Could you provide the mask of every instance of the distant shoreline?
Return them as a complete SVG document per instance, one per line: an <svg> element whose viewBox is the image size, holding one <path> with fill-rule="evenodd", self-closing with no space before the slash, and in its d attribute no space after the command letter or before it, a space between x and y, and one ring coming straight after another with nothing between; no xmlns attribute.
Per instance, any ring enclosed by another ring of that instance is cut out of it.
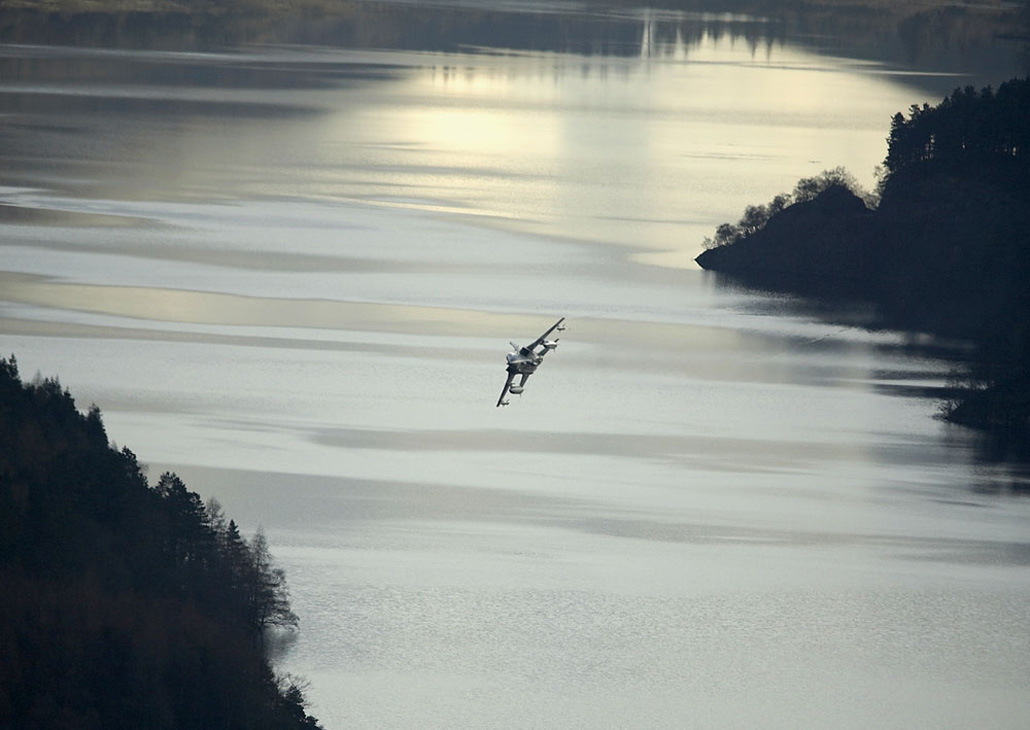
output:
<svg viewBox="0 0 1030 730"><path fill-rule="evenodd" d="M311 14L320 15L348 15L357 5L380 4L399 4L386 0L303 0L293 3L285 3L274 0L228 0L217 4L203 0L3 0L0 4L0 12L25 11L66 16L109 14L174 15L221 17L228 15L286 17ZM603 7L651 7L698 12L740 13L774 17L789 14L826 12L863 13L884 13L897 18L904 18L923 13L955 9L986 16L1028 12L1013 3L999 0L987 0L974 5L956 0L803 0L796 1L748 0L720 3L715 8L710 0L678 0L591 2L587 3ZM497 10L489 0L483 0L481 6L470 9L485 11Z"/></svg>

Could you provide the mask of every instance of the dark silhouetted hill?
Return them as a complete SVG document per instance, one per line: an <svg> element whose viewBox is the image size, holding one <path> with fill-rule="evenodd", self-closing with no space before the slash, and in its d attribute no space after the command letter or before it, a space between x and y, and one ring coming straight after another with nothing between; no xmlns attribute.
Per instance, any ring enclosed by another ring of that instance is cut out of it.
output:
<svg viewBox="0 0 1030 730"><path fill-rule="evenodd" d="M861 199L843 185L833 185L813 199L793 204L774 215L758 230L742 236L731 244L707 249L696 260L704 268L728 274L758 286L819 296L856 295L866 287L874 264L870 259L871 247L867 244L874 224L872 213Z"/></svg>
<svg viewBox="0 0 1030 730"><path fill-rule="evenodd" d="M879 205L873 210L831 174L814 197L788 206L782 199L761 226L751 231L745 224L721 226L710 248L696 258L699 265L754 286L830 300L850 299L874 303L878 313L877 326L969 339L978 346L966 380L965 395L946 410L950 420L992 431L1014 434L1025 443L1030 423L1030 113L1030 78L1006 82L996 90L959 89L937 106L912 107L908 116L897 114L892 121Z"/></svg>
<svg viewBox="0 0 1030 730"><path fill-rule="evenodd" d="M132 451L111 449L98 408L80 414L71 395L52 379L22 384L14 358L0 361L0 728L122 728L271 729L318 728L317 722L304 712L302 691L287 679L275 676L263 652L261 637L270 626L295 626L297 619L289 608L283 572L272 565L263 535L246 541L214 502L207 506L172 473L164 474L150 487Z"/></svg>

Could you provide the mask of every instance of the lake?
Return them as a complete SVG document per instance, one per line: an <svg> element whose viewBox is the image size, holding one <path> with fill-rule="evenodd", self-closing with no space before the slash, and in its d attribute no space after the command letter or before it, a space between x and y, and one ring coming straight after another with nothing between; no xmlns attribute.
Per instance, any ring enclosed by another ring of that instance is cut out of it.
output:
<svg viewBox="0 0 1030 730"><path fill-rule="evenodd" d="M16 354L23 375L57 375L83 408L99 404L110 438L150 465L150 480L171 469L250 531L262 526L288 578L301 631L278 652L277 667L307 679L310 710L327 728L598 727L799 728L1024 727L1030 708L1030 504L1021 467L982 460L975 435L933 419L961 347L860 328L849 312L819 319L801 302L725 286L692 264L715 227L824 170L844 165L871 190L893 113L939 100L957 86L995 84L1020 73L1018 48L998 39L946 51L823 28L801 29L754 16L540 4L531 9L357 4L356 17L235 46L6 43L0 51L0 350ZM510 340L525 345L564 315L560 345L508 408L496 408Z"/></svg>

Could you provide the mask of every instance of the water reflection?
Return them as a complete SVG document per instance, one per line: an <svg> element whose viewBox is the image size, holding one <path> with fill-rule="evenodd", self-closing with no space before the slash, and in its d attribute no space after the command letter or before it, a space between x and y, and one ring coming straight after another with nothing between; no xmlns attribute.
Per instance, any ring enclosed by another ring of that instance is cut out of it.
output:
<svg viewBox="0 0 1030 730"><path fill-rule="evenodd" d="M289 574L303 628L283 662L312 681L313 712L333 727L506 725L572 726L750 726L759 715L772 727L967 725L1018 726L1026 712L1026 502L979 490L1010 478L1003 465L976 465L971 440L934 422L926 390L944 382L941 362L891 334L819 322L794 303L721 287L688 265L713 227L822 168L845 164L862 176L883 157L888 116L930 94L888 66L835 57L827 36L796 43L791 25L746 17L570 11L549 4L530 14L358 4L347 18L237 31L250 41L308 40L350 47L215 49L203 30L170 26L204 53L9 47L0 48L1 335L26 371L56 372L77 397L102 407L108 431L160 471L170 467L204 495L215 495L248 531L261 522ZM512 409L494 409L505 343L568 315L559 358ZM84 43L120 43L97 18L69 37Z"/></svg>
<svg viewBox="0 0 1030 730"><path fill-rule="evenodd" d="M758 60L789 44L820 54L857 58L922 72L980 74L972 82L996 83L1027 68L1026 46L1011 34L1016 14L955 9L942 13L849 12L840 8L800 13L765 3L760 14L732 13L721 7L678 10L641 7L583 7L552 1L515 6L493 3L457 3L356 2L312 20L301 16L263 20L259 18L206 18L206 23L191 22L188 16L171 13L157 17L142 15L108 16L97 14L61 17L20 10L5 10L0 41L122 48L197 50L256 44L277 44L453 53L511 51L599 57L684 60L692 57L692 51L709 40L734 42ZM198 74L186 64L175 69L179 83L196 83ZM202 80L234 85L235 68Z"/></svg>
<svg viewBox="0 0 1030 730"><path fill-rule="evenodd" d="M535 233L638 246L667 253L642 260L691 268L700 242L720 221L735 218L743 201L761 200L792 186L797 178L843 163L871 183L873 166L882 158L884 120L911 101L910 91L888 78L839 65L830 67L796 47L782 46L756 66L748 48L705 34L689 63L529 53L438 55L296 50L202 55L189 59L190 73L182 77L165 69L184 65L182 57L138 52L109 55L75 50L49 52L69 63L12 65L10 80L0 88L0 110L8 112L5 177L10 185L80 187L104 179L104 196L210 199L289 194L412 205L428 210L483 216ZM86 66L86 78L76 78L74 60L84 57L103 66L134 68L100 84L98 67ZM50 170L69 166L64 175L41 177L40 165L15 150L48 150ZM57 116L75 119L74 125L53 125ZM118 166L118 176L89 167ZM185 87L169 83L176 78L192 79ZM212 78L235 86L208 86ZM296 73L296 86L283 82ZM191 67L212 67L210 75ZM267 167L275 176L256 174Z"/></svg>

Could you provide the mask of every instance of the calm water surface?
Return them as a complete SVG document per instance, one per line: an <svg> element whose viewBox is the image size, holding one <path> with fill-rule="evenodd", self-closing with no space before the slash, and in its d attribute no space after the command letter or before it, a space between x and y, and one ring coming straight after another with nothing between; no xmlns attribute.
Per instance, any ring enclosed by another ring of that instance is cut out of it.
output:
<svg viewBox="0 0 1030 730"><path fill-rule="evenodd" d="M99 404L112 439L133 449L156 473L171 468L249 529L263 525L289 579L303 628L278 665L309 680L311 709L328 728L454 727L1023 727L1030 708L1029 505L1008 491L1021 477L1006 466L979 463L971 436L932 419L950 365L892 335L809 319L795 302L719 287L691 264L715 226L824 169L844 165L871 188L892 113L938 99L964 79L831 55L791 39L756 42L699 16L632 14L611 19L610 43L595 53L509 45L411 48L370 42L347 48L269 46L195 53L0 46L0 341L25 373L57 374L82 405ZM561 345L510 408L496 410L508 340L531 340L561 315L569 319ZM761 36L761 20L735 21Z"/></svg>

